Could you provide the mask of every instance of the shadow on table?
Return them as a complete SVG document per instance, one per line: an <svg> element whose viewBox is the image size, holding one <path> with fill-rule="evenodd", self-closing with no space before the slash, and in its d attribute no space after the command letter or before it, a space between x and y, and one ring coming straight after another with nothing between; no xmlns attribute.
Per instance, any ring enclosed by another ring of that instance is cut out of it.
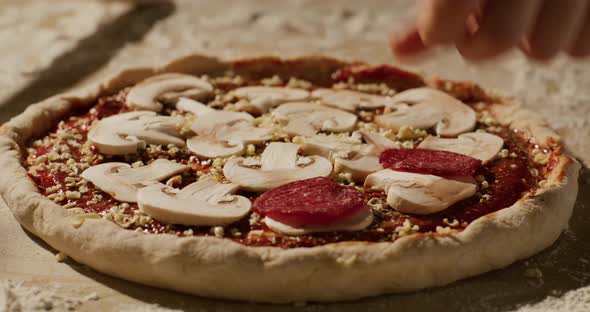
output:
<svg viewBox="0 0 590 312"><path fill-rule="evenodd" d="M175 10L174 4L167 1L154 1L147 5L138 5L128 12L120 16L110 23L103 25L93 34L81 40L71 49L55 59L47 68L40 72L37 78L13 96L0 103L0 124L21 112L30 104L35 103L67 89L79 82L102 67L123 47L128 43L140 41L156 22L170 16Z"/></svg>
<svg viewBox="0 0 590 312"><path fill-rule="evenodd" d="M585 181L590 181L590 170L584 168L580 178L580 190L569 228L552 247L525 261L520 261L507 268L453 283L447 286L411 293L381 296L350 302L327 304L307 304L305 308L314 311L437 311L441 309L448 311L509 311L524 304L538 302L550 295L558 296L570 290L590 284L590 260L583 257L590 257L590 211L584 208L590 203L590 185ZM151 287L147 292L148 287L118 279L99 273L85 266L72 261L67 263L75 270L115 290L147 303L157 304L164 307L189 311L250 311L254 312L275 311L297 311L303 309L302 305L270 305L206 299ZM542 279L525 276L526 269L539 269L543 275ZM36 238L31 238L49 250L52 249Z"/></svg>

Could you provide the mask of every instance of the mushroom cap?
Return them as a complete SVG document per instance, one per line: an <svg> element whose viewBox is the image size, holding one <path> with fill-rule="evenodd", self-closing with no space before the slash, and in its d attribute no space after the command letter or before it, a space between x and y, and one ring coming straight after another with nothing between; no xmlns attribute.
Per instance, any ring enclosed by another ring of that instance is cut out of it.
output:
<svg viewBox="0 0 590 312"><path fill-rule="evenodd" d="M330 159L334 165L334 172L339 173L347 172L351 173L353 181L364 181L367 175L383 169L379 161L378 155L385 149L399 148L398 144L377 133L365 131L358 131L367 143L365 144L361 142L360 137L354 135L349 137L317 135L303 139L302 150L306 155L318 155Z"/></svg>
<svg viewBox="0 0 590 312"><path fill-rule="evenodd" d="M377 95L348 90L338 90L321 88L313 91L312 93L312 97L319 98L321 103L328 106L352 112L356 111L357 108L374 109L392 105L393 102L391 97Z"/></svg>
<svg viewBox="0 0 590 312"><path fill-rule="evenodd" d="M197 117L214 111L214 109L200 102L193 99L182 97L180 97L176 105L177 109L181 110L182 111L189 112L193 114Z"/></svg>
<svg viewBox="0 0 590 312"><path fill-rule="evenodd" d="M379 157L371 155L369 156L362 156L351 159L347 159L339 158L335 159L334 166L334 172L338 173L345 172L351 173L352 179L355 181L364 181L368 175L372 173L383 169L382 165L379 162Z"/></svg>
<svg viewBox="0 0 590 312"><path fill-rule="evenodd" d="M502 149L504 142L502 138L492 134L481 132L472 132L459 135L457 139L449 138L443 138L431 136L426 137L418 146L418 148L437 150L449 151L479 159L484 163L488 162L496 157L496 156Z"/></svg>
<svg viewBox="0 0 590 312"><path fill-rule="evenodd" d="M392 98L398 109L392 113L376 116L374 121L381 127L397 130L403 126L410 126L416 128L427 129L433 127L438 135L450 137L456 136L462 133L472 131L476 123L476 115L473 109L459 100L443 92L430 88L415 88L399 93Z"/></svg>
<svg viewBox="0 0 590 312"><path fill-rule="evenodd" d="M213 86L204 80L193 76L183 74L171 73L167 73L148 78L132 87L126 97L126 104L130 107L139 110L145 110L157 112L162 111L163 105L157 101L159 97L167 93L169 94L167 101L171 101L172 98L177 98L182 96L200 99L213 93ZM179 93L170 95L171 92L181 92Z"/></svg>
<svg viewBox="0 0 590 312"><path fill-rule="evenodd" d="M271 189L290 182L322 176L328 176L332 170L332 165L328 159L318 156L313 156L307 157L307 162L303 164L297 162L298 145L291 143L270 142L261 156L260 165L253 166L247 165L247 158L240 157L228 159L223 169L224 174L227 179L232 182L240 185L245 189L251 191L263 191Z"/></svg>
<svg viewBox="0 0 590 312"><path fill-rule="evenodd" d="M475 182L472 178L460 179L451 179L425 174L419 174L395 171L389 169L385 169L368 175L363 186L367 188L371 188L383 190L387 195L387 203L394 209L403 213L407 213L423 215L435 213L444 210L458 201L471 197L476 193L477 189Z"/></svg>
<svg viewBox="0 0 590 312"><path fill-rule="evenodd" d="M138 189L177 174L188 169L187 166L163 159L158 159L144 167L132 168L129 164L117 162L106 163L93 166L82 172L81 177L93 183L96 187L120 201L129 202L136 202Z"/></svg>
<svg viewBox="0 0 590 312"><path fill-rule="evenodd" d="M236 109L259 115L267 112L272 108L286 102L300 101L307 100L310 96L310 92L306 90L297 88L260 86L251 86L247 87L243 87L233 90L232 93L238 97L248 100L246 103L239 103Z"/></svg>
<svg viewBox="0 0 590 312"><path fill-rule="evenodd" d="M178 117L160 116L153 112L145 111L136 111L111 116L101 119L95 126L91 128L88 134L88 141L97 147L100 153L111 155L123 155L136 153L138 149L145 147L146 144L172 144L184 147L185 143L180 134L178 129L183 120L182 117Z"/></svg>
<svg viewBox="0 0 590 312"><path fill-rule="evenodd" d="M211 158L224 157L243 154L244 150L246 144L263 142L272 138L271 129L260 128L254 127L254 119L251 115L241 112L234 112L213 110L202 115L193 123L192 129L197 135L192 137L187 140L187 146L192 152L201 157Z"/></svg>
<svg viewBox="0 0 590 312"><path fill-rule="evenodd" d="M373 146L373 154L375 155L380 153L386 149L393 149L400 148L400 145L394 141L391 140L380 134L368 131L359 131L363 138L369 145Z"/></svg>
<svg viewBox="0 0 590 312"><path fill-rule="evenodd" d="M171 188L159 183L141 189L137 195L139 208L153 218L170 224L179 224L199 226L207 226L226 225L238 221L250 211L251 203L248 198L236 195L230 195L238 189L238 184L222 184L211 178L203 178L198 181L187 186L181 190Z"/></svg>
<svg viewBox="0 0 590 312"><path fill-rule="evenodd" d="M374 217L370 209L365 209L353 217L342 222L338 222L329 226L313 227L294 227L272 219L268 217L263 218L265 224L272 230L279 233L296 236L304 235L312 233L323 232L350 231L359 231L366 228L372 224Z"/></svg>
<svg viewBox="0 0 590 312"><path fill-rule="evenodd" d="M337 136L316 135L309 137L304 137L301 149L305 155L318 155L331 160L337 157L348 158L358 154L366 155L373 152L373 147L366 144L362 144L360 137L350 136L345 137Z"/></svg>
<svg viewBox="0 0 590 312"><path fill-rule="evenodd" d="M241 155L244 153L245 145L242 143L236 143L232 144L226 141L219 140L219 139L213 136L195 136L187 139L187 146L191 152L200 157L207 158L216 158L220 157L224 158L229 157L233 155Z"/></svg>
<svg viewBox="0 0 590 312"><path fill-rule="evenodd" d="M197 135L206 135L217 132L219 130L225 127L243 123L245 125L254 125L254 117L244 112L233 112L227 111L215 110L202 115L195 120L191 128Z"/></svg>
<svg viewBox="0 0 590 312"><path fill-rule="evenodd" d="M356 124L357 116L354 114L315 103L303 102L294 102L281 105L272 112L273 116L278 120L286 123L283 129L287 134L294 135L311 136L320 131L343 132L352 130Z"/></svg>

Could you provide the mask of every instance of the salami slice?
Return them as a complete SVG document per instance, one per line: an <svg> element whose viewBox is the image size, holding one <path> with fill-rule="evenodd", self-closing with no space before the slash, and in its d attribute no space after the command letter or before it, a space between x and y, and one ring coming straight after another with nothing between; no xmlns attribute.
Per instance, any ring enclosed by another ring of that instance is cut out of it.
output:
<svg viewBox="0 0 590 312"><path fill-rule="evenodd" d="M326 177L319 177L288 183L266 192L256 199L253 204L253 210L272 219L294 227L307 226L322 226L344 221L356 215L364 209L368 209L363 198L363 194L353 187L341 185Z"/></svg>
<svg viewBox="0 0 590 312"><path fill-rule="evenodd" d="M481 167L482 163L480 160L467 156L451 152L423 149L389 149L382 152L380 156L380 162L384 168L400 171L435 175L445 177L460 177L473 176L477 170Z"/></svg>

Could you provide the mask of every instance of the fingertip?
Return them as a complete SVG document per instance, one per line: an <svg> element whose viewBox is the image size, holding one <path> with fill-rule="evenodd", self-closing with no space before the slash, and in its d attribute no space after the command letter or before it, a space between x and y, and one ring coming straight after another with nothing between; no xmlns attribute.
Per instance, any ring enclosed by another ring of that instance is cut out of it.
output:
<svg viewBox="0 0 590 312"><path fill-rule="evenodd" d="M414 28L408 31L400 33L393 33L391 37L391 49L394 55L399 57L403 57L414 56L423 52L429 48L423 42L417 29Z"/></svg>

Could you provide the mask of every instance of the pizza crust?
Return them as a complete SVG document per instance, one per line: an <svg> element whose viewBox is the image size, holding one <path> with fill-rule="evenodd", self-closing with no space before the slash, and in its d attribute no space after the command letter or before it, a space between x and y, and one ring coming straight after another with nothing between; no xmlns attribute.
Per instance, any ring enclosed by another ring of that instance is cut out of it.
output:
<svg viewBox="0 0 590 312"><path fill-rule="evenodd" d="M89 107L94 99L129 86L157 73L174 71L192 74L220 74L230 69L245 77L258 78L275 74L286 77L293 76L327 85L331 73L347 63L324 57L310 57L287 60L269 57L223 62L213 58L196 55L175 61L164 67L155 69L145 68L127 70L98 85L73 93L56 96L34 105L0 128L0 164L5 176L0 182L0 193L21 225L56 249L76 260L106 274L145 284L208 297L279 303L306 301L331 301L350 300L387 293L409 291L446 284L460 279L507 266L517 260L528 257L551 245L567 226L577 193L578 162L565 155L559 157L545 184L532 195L521 199L512 206L477 219L461 232L448 234L428 233L415 234L400 238L391 243L346 242L307 248L249 247L224 239L212 237L179 237L168 234L151 235L122 229L112 222L100 219L88 219L78 228L72 226L69 212L40 194L22 164L21 149L27 141L42 135L77 106ZM553 142L558 139L539 119L514 120L498 112L497 119L504 124L527 124L526 131L540 142ZM512 115L522 110L514 100L489 93L492 98L511 109Z"/></svg>

